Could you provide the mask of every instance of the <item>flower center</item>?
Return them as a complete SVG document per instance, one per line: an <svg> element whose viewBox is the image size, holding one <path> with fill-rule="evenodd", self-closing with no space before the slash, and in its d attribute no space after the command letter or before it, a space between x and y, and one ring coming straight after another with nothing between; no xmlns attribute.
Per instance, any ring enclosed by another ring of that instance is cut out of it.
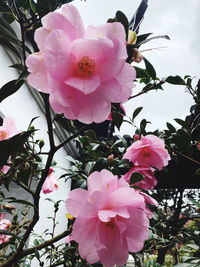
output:
<svg viewBox="0 0 200 267"><path fill-rule="evenodd" d="M77 74L79 77L88 78L92 76L94 74L95 70L95 61L87 56L83 56L79 62L77 64Z"/></svg>
<svg viewBox="0 0 200 267"><path fill-rule="evenodd" d="M143 157L149 157L151 154L150 150L148 149L150 148L145 147L143 149L142 147L141 153Z"/></svg>
<svg viewBox="0 0 200 267"><path fill-rule="evenodd" d="M112 229L116 226L115 225L114 219L111 219L110 221L105 224Z"/></svg>
<svg viewBox="0 0 200 267"><path fill-rule="evenodd" d="M5 131L1 130L0 133L0 140L4 140L7 136L7 133Z"/></svg>

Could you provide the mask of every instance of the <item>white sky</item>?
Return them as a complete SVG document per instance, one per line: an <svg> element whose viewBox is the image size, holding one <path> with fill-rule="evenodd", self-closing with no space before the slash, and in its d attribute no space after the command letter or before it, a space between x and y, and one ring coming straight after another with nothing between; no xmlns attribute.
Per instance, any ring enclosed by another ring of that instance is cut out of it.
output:
<svg viewBox="0 0 200 267"><path fill-rule="evenodd" d="M165 48L148 52L144 52L144 56L153 64L160 78L178 74L182 76L188 74L192 76L200 77L200 32L199 28L200 22L200 1L196 0L167 0L163 1L159 0L149 0L148 7L143 21L140 28L140 34L151 32L155 35L169 35L170 41L163 39L153 41L142 47L141 50L151 48L162 46L168 46ZM185 92L185 88L182 86L164 85L164 91L153 91L134 99L125 105L128 115L131 115L133 110L140 106L144 106L143 110L136 120L136 125L144 118L152 122L148 129L152 130L165 128L165 123L168 121L176 125L173 119L178 118L184 119L189 112L190 107L193 103L191 96ZM137 0L90 0L84 1L76 0L72 3L77 6L86 26L90 24L96 25L100 25L105 23L109 17L114 17L117 10L123 11L130 20L141 1ZM126 123L121 130L122 134L127 133L131 135L135 130ZM137 93L141 88L136 87L133 94ZM141 64L136 64L140 67L144 66Z"/></svg>

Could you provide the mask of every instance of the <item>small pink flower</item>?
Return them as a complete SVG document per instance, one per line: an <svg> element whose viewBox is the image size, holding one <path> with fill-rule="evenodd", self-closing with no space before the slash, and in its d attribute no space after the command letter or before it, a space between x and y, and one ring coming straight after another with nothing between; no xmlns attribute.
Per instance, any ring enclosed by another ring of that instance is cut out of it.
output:
<svg viewBox="0 0 200 267"><path fill-rule="evenodd" d="M124 113L122 113L120 114L124 117L126 114L126 113L125 109L123 105L120 105L120 106ZM107 119L107 120L111 120L112 122L112 113L111 111Z"/></svg>
<svg viewBox="0 0 200 267"><path fill-rule="evenodd" d="M58 182L56 177L52 174L53 170L53 169L54 168L50 167L48 175L42 187L42 191L44 194L51 193L53 191L58 189Z"/></svg>
<svg viewBox="0 0 200 267"><path fill-rule="evenodd" d="M4 174L8 172L7 171L11 168L9 166L5 165L4 165L1 170Z"/></svg>
<svg viewBox="0 0 200 267"><path fill-rule="evenodd" d="M153 135L147 135L145 136L141 136L141 140L139 140L133 143L127 150L123 157L123 159L127 159L132 162L136 165L147 167L153 167L159 169L157 170L161 170L164 166L168 165L168 161L171 159L169 154L167 150L165 149L165 145L163 141L158 137Z"/></svg>
<svg viewBox="0 0 200 267"><path fill-rule="evenodd" d="M135 167L131 168L129 172L128 172L124 175L121 177L124 179L130 184L130 180L132 173L138 172L142 174L144 177L144 179L143 180L138 182L133 185L135 185L142 189L147 190L145 189L151 190L156 186L157 182L156 178L152 175L154 175L154 171L153 168L146 167L140 166L133 166Z"/></svg>
<svg viewBox="0 0 200 267"><path fill-rule="evenodd" d="M11 138L13 136L17 134L18 134L18 130L17 132L15 121L8 117L7 117L3 119L3 124L4 125L0 126L0 141Z"/></svg>
<svg viewBox="0 0 200 267"><path fill-rule="evenodd" d="M130 187L126 181L115 176L109 170L103 170L100 172L95 172L90 175L87 180L88 190L76 189L70 192L69 197L66 202L66 208L69 213L76 218L75 222L73 226L72 236L70 236L70 240L75 240L79 245L79 252L81 257L87 260L88 263L92 264L99 261L106 267L110 267L116 264L120 266L126 264L128 257L128 251L137 252L141 250L144 244L144 242L148 237L149 229L148 231L149 222L148 215L149 211L146 207L146 202L154 202L144 195Z"/></svg>
<svg viewBox="0 0 200 267"><path fill-rule="evenodd" d="M110 154L107 158L107 160L111 160L114 159L114 155L112 154Z"/></svg>
<svg viewBox="0 0 200 267"><path fill-rule="evenodd" d="M128 99L132 95L133 81L137 75L132 65L126 63L127 54L126 49L126 41L125 32L123 26L118 22L106 24L98 27L90 26L85 30L80 16L77 9L73 5L67 4L62 6L60 13L56 12L50 13L42 18L42 27L36 30L35 35L35 39L40 51L27 57L26 63L29 72L28 81L31 85L40 91L50 94L50 103L55 112L62 113L69 119L76 119L84 123L90 123L94 122L99 123L104 121L108 118L111 108L111 103L120 103Z"/></svg>
<svg viewBox="0 0 200 267"><path fill-rule="evenodd" d="M9 231L11 224L11 222L10 221L6 219L2 219L1 221L0 219L0 230ZM8 235L0 234L0 244L4 243L4 242L8 241L11 236L12 235Z"/></svg>

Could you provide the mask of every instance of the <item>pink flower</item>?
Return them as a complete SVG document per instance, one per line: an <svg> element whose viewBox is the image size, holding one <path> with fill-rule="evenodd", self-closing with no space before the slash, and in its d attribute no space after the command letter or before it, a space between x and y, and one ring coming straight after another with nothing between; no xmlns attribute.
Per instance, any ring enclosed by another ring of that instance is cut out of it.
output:
<svg viewBox="0 0 200 267"><path fill-rule="evenodd" d="M9 166L5 165L4 165L1 170L4 174L8 172L7 171L11 168Z"/></svg>
<svg viewBox="0 0 200 267"><path fill-rule="evenodd" d="M42 191L44 194L51 193L53 191L58 189L58 182L56 177L52 174L53 170L53 169L54 168L50 167L48 175L42 187Z"/></svg>
<svg viewBox="0 0 200 267"><path fill-rule="evenodd" d="M15 121L8 117L7 117L3 119L3 124L4 125L0 126L0 141L11 138L13 136L17 134L18 134L18 130L17 132Z"/></svg>
<svg viewBox="0 0 200 267"><path fill-rule="evenodd" d="M76 189L70 192L69 197L66 202L66 208L69 213L76 218L70 240L74 240L79 243L79 252L81 257L87 260L88 263L92 264L96 262L101 261L106 267L110 267L116 264L121 266L125 264L128 258L128 251L137 252L141 250L144 244L144 242L148 237L149 229L148 231L149 221L147 213L149 213L146 207L146 197L139 192L130 187L126 181L115 176L109 170L103 170L100 172L95 172L90 175L87 180L88 190Z"/></svg>
<svg viewBox="0 0 200 267"><path fill-rule="evenodd" d="M119 23L108 23L99 27L90 26L85 30L81 19L77 9L73 5L67 4L62 6L61 13L55 12L50 13L41 19L43 27L36 30L35 35L35 39L40 51L31 55L27 59L26 64L30 73L28 77L28 82L34 87L40 91L50 94L50 102L53 109L59 113L64 113L68 119L77 119L84 123L89 123L93 122L100 123L107 119L111 109L111 102L119 103L126 100L131 96L133 86L133 81L136 75L133 67L126 63L127 54L126 47L125 32L123 26Z"/></svg>
<svg viewBox="0 0 200 267"><path fill-rule="evenodd" d="M122 113L120 114L124 117L126 114L126 113L125 109L123 105L120 105L120 106L124 113ZM112 120L112 113L111 111L107 119L108 120Z"/></svg>
<svg viewBox="0 0 200 267"><path fill-rule="evenodd" d="M127 159L132 162L136 165L147 167L154 167L160 170L165 166L168 165L168 161L171 159L169 154L167 150L165 149L165 145L163 141L158 137L153 135L147 135L145 136L141 136L141 140L139 140L133 143L127 150L123 157L123 159Z"/></svg>
<svg viewBox="0 0 200 267"><path fill-rule="evenodd" d="M142 189L147 190L145 189L151 190L156 186L157 182L156 178L152 175L154 175L154 171L153 168L140 166L134 166L134 167L130 169L130 171L126 173L126 174L122 176L122 179L126 180L130 185L130 180L132 173L138 172L144 176L144 178L143 180L138 182L134 184Z"/></svg>
<svg viewBox="0 0 200 267"><path fill-rule="evenodd" d="M15 121L8 117L7 117L3 119L3 124L4 125L0 126L0 141L8 139L17 134L18 134L18 130L17 132ZM5 173L9 170L10 167L5 165L5 167L4 165L1 170L4 174Z"/></svg>
<svg viewBox="0 0 200 267"><path fill-rule="evenodd" d="M0 230L9 231L11 224L11 222L10 221L6 219L2 219L1 221L0 219ZM4 243L4 242L8 241L11 236L9 235L0 234L0 244Z"/></svg>

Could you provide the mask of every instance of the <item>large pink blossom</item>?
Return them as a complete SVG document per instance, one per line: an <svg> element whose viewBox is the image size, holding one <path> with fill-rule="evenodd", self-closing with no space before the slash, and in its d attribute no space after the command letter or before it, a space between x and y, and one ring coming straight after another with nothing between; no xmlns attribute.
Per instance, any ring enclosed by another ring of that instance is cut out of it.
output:
<svg viewBox="0 0 200 267"><path fill-rule="evenodd" d="M7 117L3 119L3 124L4 125L0 126L0 141L11 138L13 136L17 134L18 134L18 132L16 128L16 124L15 124L14 120L8 117Z"/></svg>
<svg viewBox="0 0 200 267"><path fill-rule="evenodd" d="M1 221L0 219L0 230L9 231L10 229L11 223L10 221L6 219L2 219ZM4 242L8 241L8 240L11 236L12 235L0 234L0 244L4 243Z"/></svg>
<svg viewBox="0 0 200 267"><path fill-rule="evenodd" d="M108 118L111 108L111 102L119 103L126 100L131 96L135 75L135 71L133 67L125 62L127 57L126 47L125 32L123 26L118 22L106 24L98 27L90 26L85 30L80 16L77 9L72 5L66 4L62 6L60 13L56 12L52 12L42 18L42 27L36 30L35 35L35 39L40 51L31 55L27 59L26 64L30 73L28 77L28 82L34 87L40 91L50 94L50 102L53 109L59 113L64 113L67 118L72 119L77 119L84 123L89 123L93 122L100 123Z"/></svg>
<svg viewBox="0 0 200 267"><path fill-rule="evenodd" d="M138 166L134 166L134 167L130 169L130 171L126 173L126 174L122 176L122 179L125 179L130 185L130 179L132 174L138 172L143 175L144 179L134 184L142 189L147 190L145 189L151 190L156 186L157 182L156 178L154 176L154 169L149 167Z"/></svg>
<svg viewBox="0 0 200 267"><path fill-rule="evenodd" d="M53 192L53 191L58 189L58 183L57 179L53 174L53 169L54 168L50 167L48 175L42 187L42 192L45 194Z"/></svg>
<svg viewBox="0 0 200 267"><path fill-rule="evenodd" d="M116 264L121 266L125 264L128 258L128 251L137 252L141 250L144 244L144 242L148 237L149 229L148 231L149 221L148 214L152 215L146 207L146 202L153 204L153 200L149 200L146 195L144 195L130 187L128 183L123 179L119 179L107 170L103 170L100 172L95 172L90 175L87 180L88 190L76 189L70 192L69 197L66 202L66 211L76 218L73 228L72 234L68 240L74 240L79 243L79 252L81 257L87 260L88 263L92 264L96 262L101 261L106 267L110 267Z"/></svg>
<svg viewBox="0 0 200 267"><path fill-rule="evenodd" d="M168 165L168 161L170 160L170 156L168 152L165 148L165 144L164 143L159 137L152 135L147 135L145 136L141 136L141 140L138 140L131 145L127 150L123 157L123 159L127 159L132 162L136 165L147 167L153 167L159 169L157 170L161 170L164 166Z"/></svg>

